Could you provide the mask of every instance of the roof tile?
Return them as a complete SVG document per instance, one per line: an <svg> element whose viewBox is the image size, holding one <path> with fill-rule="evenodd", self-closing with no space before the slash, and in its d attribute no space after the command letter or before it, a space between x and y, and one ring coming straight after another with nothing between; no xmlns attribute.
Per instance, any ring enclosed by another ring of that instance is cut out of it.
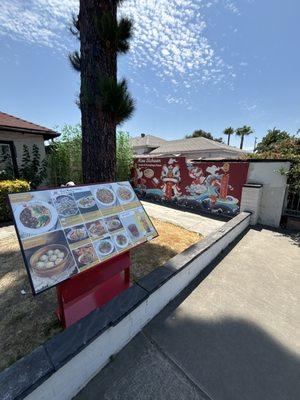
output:
<svg viewBox="0 0 300 400"><path fill-rule="evenodd" d="M55 132L52 130L42 126L35 124L14 116L8 114L3 112L0 112L0 128L6 128L13 129L11 128L23 129L27 131L31 131L34 133L39 133L49 137L55 137L59 136L59 133Z"/></svg>

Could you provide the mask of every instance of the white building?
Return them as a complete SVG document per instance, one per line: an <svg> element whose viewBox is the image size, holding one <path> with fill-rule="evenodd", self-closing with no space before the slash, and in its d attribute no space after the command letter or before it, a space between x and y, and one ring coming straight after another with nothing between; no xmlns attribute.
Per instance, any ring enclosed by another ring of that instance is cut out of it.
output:
<svg viewBox="0 0 300 400"><path fill-rule="evenodd" d="M58 137L60 134L49 129L24 120L2 112L0 112L0 170L10 170L12 177L17 178L19 174L19 169L22 163L23 151L23 146L26 144L31 152L33 144L37 145L39 149L41 160L45 157L45 150L44 141L53 138Z"/></svg>

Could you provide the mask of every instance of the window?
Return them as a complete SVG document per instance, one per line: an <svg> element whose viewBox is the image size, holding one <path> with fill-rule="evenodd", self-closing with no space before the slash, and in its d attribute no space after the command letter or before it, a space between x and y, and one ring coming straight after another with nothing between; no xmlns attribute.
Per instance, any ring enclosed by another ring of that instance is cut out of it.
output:
<svg viewBox="0 0 300 400"><path fill-rule="evenodd" d="M18 172L14 147L13 142L9 141L0 141L0 180L10 179L14 179L18 177Z"/></svg>

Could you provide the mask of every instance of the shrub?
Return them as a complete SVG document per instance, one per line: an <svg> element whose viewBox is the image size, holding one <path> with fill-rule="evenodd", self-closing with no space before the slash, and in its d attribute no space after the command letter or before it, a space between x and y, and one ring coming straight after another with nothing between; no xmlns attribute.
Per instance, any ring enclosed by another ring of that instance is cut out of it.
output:
<svg viewBox="0 0 300 400"><path fill-rule="evenodd" d="M65 125L61 130L62 133L60 138L52 141L47 148L47 158L49 185L54 186L59 186L69 181L73 181L77 184L83 183L82 170L82 140L81 127L78 123L77 125ZM116 174L117 180L128 180L130 177L130 171L133 164L133 153L131 147L129 134L121 131L117 133L116 142L116 159L117 157Z"/></svg>
<svg viewBox="0 0 300 400"><path fill-rule="evenodd" d="M82 154L81 146L82 142L81 132L81 128L79 124L75 125L76 126L66 125L61 130L62 133L60 138L51 142L47 149L47 157L49 184L52 186L59 186L69 181L73 181L77 184L83 183L82 174L82 164L81 160Z"/></svg>
<svg viewBox="0 0 300 400"><path fill-rule="evenodd" d="M30 182L31 187L35 189L43 182L47 175L47 167L46 160L40 160L41 158L39 149L37 145L33 143L32 150L32 156L28 146L23 144L23 149L22 164L20 170L20 177L26 181Z"/></svg>
<svg viewBox="0 0 300 400"><path fill-rule="evenodd" d="M117 134L116 159L117 157L116 173L116 177L118 181L130 180L130 175L131 169L133 165L133 152L131 147L129 134L126 132L119 131Z"/></svg>
<svg viewBox="0 0 300 400"><path fill-rule="evenodd" d="M10 221L12 218L11 212L9 204L8 195L9 193L18 192L29 191L30 187L29 183L23 180L2 180L4 181L0 181L0 222Z"/></svg>

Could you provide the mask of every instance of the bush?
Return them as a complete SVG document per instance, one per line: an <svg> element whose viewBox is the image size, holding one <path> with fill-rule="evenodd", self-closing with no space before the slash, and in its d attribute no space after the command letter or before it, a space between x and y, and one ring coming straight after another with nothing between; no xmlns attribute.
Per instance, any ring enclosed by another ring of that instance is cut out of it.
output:
<svg viewBox="0 0 300 400"><path fill-rule="evenodd" d="M129 133L120 131L117 133L116 154L117 163L116 168L116 177L117 181L122 181L130 179L130 173L133 166L133 152L131 147Z"/></svg>
<svg viewBox="0 0 300 400"><path fill-rule="evenodd" d="M39 149L37 145L33 144L31 153L28 145L23 145L23 149L22 164L20 170L20 175L21 179L30 182L31 187L35 189L43 182L47 175L47 164L45 159L41 161L41 157Z"/></svg>
<svg viewBox="0 0 300 400"><path fill-rule="evenodd" d="M10 221L12 218L11 212L9 204L8 195L9 193L18 192L29 191L30 187L29 183L23 180L2 180L4 181L0 181L0 222Z"/></svg>
<svg viewBox="0 0 300 400"><path fill-rule="evenodd" d="M48 184L51 186L59 186L69 181L73 181L77 184L83 184L82 169L82 141L81 126L78 124L74 126L70 125L65 125L61 131L62 133L60 138L52 141L47 148L47 155L48 175L49 179ZM130 179L130 171L133 165L133 154L130 142L129 134L121 131L117 133L116 142L116 156L117 160L116 169L116 179L120 181Z"/></svg>
<svg viewBox="0 0 300 400"><path fill-rule="evenodd" d="M69 180L79 184L83 183L82 174L82 164L81 160L82 154L81 146L82 148L81 126L78 124L74 126L66 125L61 130L62 133L60 138L51 142L47 149L47 159L49 183L52 186L59 186L68 182Z"/></svg>

